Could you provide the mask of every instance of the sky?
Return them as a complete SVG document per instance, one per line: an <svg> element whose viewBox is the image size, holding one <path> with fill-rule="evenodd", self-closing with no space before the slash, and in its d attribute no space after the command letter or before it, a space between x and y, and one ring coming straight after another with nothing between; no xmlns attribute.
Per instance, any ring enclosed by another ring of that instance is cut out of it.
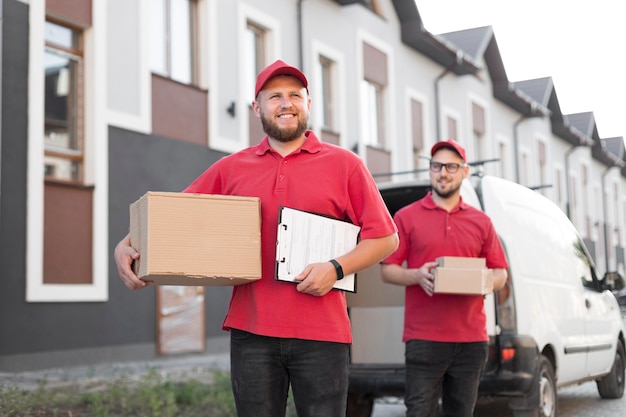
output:
<svg viewBox="0 0 626 417"><path fill-rule="evenodd" d="M593 112L600 138L623 137L626 143L626 50L626 23L620 0L528 0L515 2L503 0L415 0L425 28L430 33L437 34L485 26L492 26L509 82L513 82L551 76L561 110L565 115L583 112Z"/></svg>

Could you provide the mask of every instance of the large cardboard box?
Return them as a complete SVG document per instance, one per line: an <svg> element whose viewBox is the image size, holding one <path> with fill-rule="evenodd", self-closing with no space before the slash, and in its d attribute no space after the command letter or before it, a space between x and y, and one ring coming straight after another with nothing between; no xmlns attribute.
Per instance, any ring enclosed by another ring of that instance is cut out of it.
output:
<svg viewBox="0 0 626 417"><path fill-rule="evenodd" d="M485 295L491 293L493 289L493 270L485 268L485 258L445 257L435 259L441 265L435 269L434 293L446 293L476 295Z"/></svg>
<svg viewBox="0 0 626 417"><path fill-rule="evenodd" d="M152 281L156 284L173 285L239 285L261 279L260 199L253 197L245 197L165 192L148 192L130 206L130 243L141 255L139 260L134 263L134 271L140 279Z"/></svg>

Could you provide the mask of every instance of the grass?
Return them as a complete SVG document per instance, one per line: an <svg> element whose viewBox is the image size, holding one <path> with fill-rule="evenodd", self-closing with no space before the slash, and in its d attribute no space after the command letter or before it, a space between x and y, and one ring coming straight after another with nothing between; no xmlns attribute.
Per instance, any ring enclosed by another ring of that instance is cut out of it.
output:
<svg viewBox="0 0 626 417"><path fill-rule="evenodd" d="M127 417L231 417L236 415L229 374L224 372L215 372L212 384L191 379L183 382L166 380L157 371L152 370L139 381L133 380L126 376L120 376L104 383L76 384L69 387L49 389L44 381L37 389L30 391L20 389L15 386L0 386L0 417L36 416L41 417ZM290 394L287 416L296 416Z"/></svg>

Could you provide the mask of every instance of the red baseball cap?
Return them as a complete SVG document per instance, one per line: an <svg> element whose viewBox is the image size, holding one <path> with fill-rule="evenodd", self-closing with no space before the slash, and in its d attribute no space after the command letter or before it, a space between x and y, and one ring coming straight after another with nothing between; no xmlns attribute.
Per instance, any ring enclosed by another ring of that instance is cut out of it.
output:
<svg viewBox="0 0 626 417"><path fill-rule="evenodd" d="M304 74L297 68L287 64L281 60L277 60L272 64L268 66L259 73L257 77L255 89L255 98L258 94L261 91L266 83L272 78L279 75L287 75L295 77L300 81L307 90L308 94L308 81Z"/></svg>
<svg viewBox="0 0 626 417"><path fill-rule="evenodd" d="M431 158L436 152L436 151L442 148L448 148L454 151L462 158L464 162L467 162L466 155L466 151L459 143L452 139L447 139L449 140L442 141L435 143L431 149Z"/></svg>

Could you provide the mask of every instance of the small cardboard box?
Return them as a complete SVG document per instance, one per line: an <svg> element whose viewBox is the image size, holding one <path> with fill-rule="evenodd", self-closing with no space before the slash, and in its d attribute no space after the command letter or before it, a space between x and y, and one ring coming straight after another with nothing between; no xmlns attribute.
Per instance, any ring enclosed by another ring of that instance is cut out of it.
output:
<svg viewBox="0 0 626 417"><path fill-rule="evenodd" d="M140 253L140 259L134 263L133 268L138 277L162 285L211 285L230 286L248 283L261 278L260 200L255 197L245 197L167 192L148 192L130 206L130 245Z"/></svg>
<svg viewBox="0 0 626 417"><path fill-rule="evenodd" d="M493 271L486 268L485 259L481 258L453 257L441 257L436 259L440 266L434 269L435 283L434 293L441 293L464 294L473 295L485 295L491 293L493 288Z"/></svg>
<svg viewBox="0 0 626 417"><path fill-rule="evenodd" d="M442 268L440 267L435 269L434 293L445 293L479 295L485 295L492 292L493 284L493 274L491 269L473 269L451 268Z"/></svg>
<svg viewBox="0 0 626 417"><path fill-rule="evenodd" d="M486 263L485 258L459 257L453 256L446 256L442 257L436 258L436 263L438 261L439 267L450 268L482 269L486 268Z"/></svg>

